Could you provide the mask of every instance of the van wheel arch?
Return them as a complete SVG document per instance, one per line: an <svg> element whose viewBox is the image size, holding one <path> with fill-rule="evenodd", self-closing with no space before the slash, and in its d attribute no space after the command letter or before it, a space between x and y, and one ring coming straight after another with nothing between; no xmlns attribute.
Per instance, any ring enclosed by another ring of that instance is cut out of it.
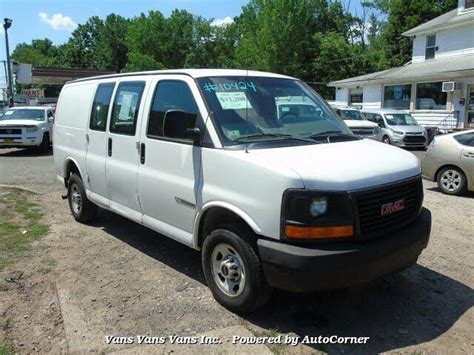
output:
<svg viewBox="0 0 474 355"><path fill-rule="evenodd" d="M72 159L68 159L65 164L65 174L64 183L66 188L68 188L68 183L71 176L73 174L77 175L81 180L83 180L79 169L77 165Z"/></svg>
<svg viewBox="0 0 474 355"><path fill-rule="evenodd" d="M247 230L251 232L246 235L250 235L253 240L248 241L256 244L256 240L255 233L253 230L244 219L234 212L227 209L223 207L212 207L206 210L201 218L199 225L198 240L198 247L202 248L205 238L209 235L211 231L217 229L222 226L229 225L235 225Z"/></svg>

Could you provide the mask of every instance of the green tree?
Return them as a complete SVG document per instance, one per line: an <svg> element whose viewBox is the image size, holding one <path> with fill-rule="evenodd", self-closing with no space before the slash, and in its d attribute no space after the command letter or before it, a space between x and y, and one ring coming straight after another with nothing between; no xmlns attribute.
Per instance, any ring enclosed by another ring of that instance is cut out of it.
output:
<svg viewBox="0 0 474 355"><path fill-rule="evenodd" d="M32 44L22 43L18 44L15 48L11 55L12 59L21 63L27 63L31 64L35 66L58 66L58 49L49 39L45 38L46 39L40 39L32 40Z"/></svg>

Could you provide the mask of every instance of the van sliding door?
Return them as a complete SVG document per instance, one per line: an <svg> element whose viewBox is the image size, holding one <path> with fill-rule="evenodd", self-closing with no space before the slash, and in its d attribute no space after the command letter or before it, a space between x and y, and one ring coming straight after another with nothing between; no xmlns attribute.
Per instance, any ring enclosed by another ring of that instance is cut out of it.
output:
<svg viewBox="0 0 474 355"><path fill-rule="evenodd" d="M139 160L138 150L139 146L138 129L139 118L142 114L143 108L141 103L144 93L146 85L146 81L140 81L136 80L121 80L115 92L108 133L106 143L106 152L107 156L106 163L106 169L108 192L110 200L110 207L120 213L135 221L141 221L141 211L137 193L137 179Z"/></svg>

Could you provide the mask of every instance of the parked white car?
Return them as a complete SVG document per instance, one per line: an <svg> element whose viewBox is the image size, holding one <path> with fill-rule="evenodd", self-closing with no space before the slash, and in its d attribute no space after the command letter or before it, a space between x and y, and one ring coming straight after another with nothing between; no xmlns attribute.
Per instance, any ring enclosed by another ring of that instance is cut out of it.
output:
<svg viewBox="0 0 474 355"><path fill-rule="evenodd" d="M78 222L87 222L94 218L98 206L115 212L202 252L202 266L206 280L216 300L229 309L239 312L252 311L266 302L274 287L295 291L305 291L343 287L367 282L413 265L428 242L431 224L431 213L422 207L423 193L419 161L411 153L357 137L320 97L302 81L282 75L242 70L200 70L159 71L121 74L76 80L68 83L62 89L57 106L54 134L54 160L58 179L66 189L71 213ZM302 97L315 108L305 115L282 122L278 112L282 97Z"/></svg>
<svg viewBox="0 0 474 355"><path fill-rule="evenodd" d="M30 107L21 107L7 108L0 117L0 148L28 148L35 147L44 152L48 151L52 141L52 136L54 116L52 108L32 106Z"/></svg>
<svg viewBox="0 0 474 355"><path fill-rule="evenodd" d="M427 130L417 123L417 122L409 112L404 110L378 109L364 110L362 112L368 120L378 124L381 128L382 141L388 144L392 144L401 147L425 148L429 143Z"/></svg>
<svg viewBox="0 0 474 355"><path fill-rule="evenodd" d="M371 139L378 141L382 141L381 129L378 124L367 120L364 115L360 110L352 108L345 108L335 107L334 110L345 122L354 134L362 138L366 138Z"/></svg>

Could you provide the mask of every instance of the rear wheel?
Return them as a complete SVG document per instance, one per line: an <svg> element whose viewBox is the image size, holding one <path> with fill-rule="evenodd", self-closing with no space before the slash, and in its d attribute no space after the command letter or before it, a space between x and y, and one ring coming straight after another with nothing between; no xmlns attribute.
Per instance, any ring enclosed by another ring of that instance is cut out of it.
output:
<svg viewBox="0 0 474 355"><path fill-rule="evenodd" d="M204 242L202 254L202 266L207 283L215 299L222 305L232 311L239 313L245 313L250 312L265 304L271 295L272 290L268 285L264 277L262 264L256 252L256 248L251 241L249 233L246 229L235 226L224 226L211 232Z"/></svg>
<svg viewBox="0 0 474 355"><path fill-rule="evenodd" d="M83 183L80 177L76 174L72 174L69 180L68 185L68 199L69 205L71 212L76 220L82 223L89 222L96 216L97 212L97 206L89 200L88 200Z"/></svg>
<svg viewBox="0 0 474 355"><path fill-rule="evenodd" d="M437 182L439 187L443 193L451 195L461 195L465 193L466 189L466 179L462 171L455 167L448 167L443 169L442 169L438 175Z"/></svg>

